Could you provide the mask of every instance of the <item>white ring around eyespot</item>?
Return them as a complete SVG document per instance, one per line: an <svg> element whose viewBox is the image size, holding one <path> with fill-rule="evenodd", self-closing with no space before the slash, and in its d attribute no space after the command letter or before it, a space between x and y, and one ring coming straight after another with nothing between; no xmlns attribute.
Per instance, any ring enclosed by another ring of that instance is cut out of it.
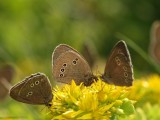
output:
<svg viewBox="0 0 160 120"><path fill-rule="evenodd" d="M35 81L35 85L38 85L40 82L39 81Z"/></svg>
<svg viewBox="0 0 160 120"><path fill-rule="evenodd" d="M120 57L115 57L115 60L118 66L122 65L121 64L121 62L119 58Z"/></svg>
<svg viewBox="0 0 160 120"><path fill-rule="evenodd" d="M128 73L126 72L124 72L124 77L128 78L126 77L128 77Z"/></svg>
<svg viewBox="0 0 160 120"><path fill-rule="evenodd" d="M67 67L67 63L65 63L61 66L66 67Z"/></svg>
<svg viewBox="0 0 160 120"><path fill-rule="evenodd" d="M28 92L26 96L27 97L33 95L33 92L31 91L32 92Z"/></svg>
<svg viewBox="0 0 160 120"><path fill-rule="evenodd" d="M32 83L31 82L30 87L34 87L34 83Z"/></svg>
<svg viewBox="0 0 160 120"><path fill-rule="evenodd" d="M72 62L73 65L76 65L77 63L76 59L75 61L74 59ZM74 64L74 62L75 62L75 63Z"/></svg>
<svg viewBox="0 0 160 120"><path fill-rule="evenodd" d="M125 66L123 66L123 70L126 71L127 71L127 67Z"/></svg>
<svg viewBox="0 0 160 120"><path fill-rule="evenodd" d="M62 73L60 73L59 76L60 77L64 77L64 74ZM61 75L62 75L63 76L61 76Z"/></svg>
<svg viewBox="0 0 160 120"><path fill-rule="evenodd" d="M64 68L63 68L61 68L60 71L62 73L66 71L65 70ZM64 71L61 71L63 69Z"/></svg>

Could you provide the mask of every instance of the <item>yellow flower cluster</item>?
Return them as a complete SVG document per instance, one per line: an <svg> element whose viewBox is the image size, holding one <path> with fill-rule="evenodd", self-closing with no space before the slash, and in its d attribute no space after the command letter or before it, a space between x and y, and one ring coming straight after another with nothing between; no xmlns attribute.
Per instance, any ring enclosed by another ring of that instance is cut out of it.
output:
<svg viewBox="0 0 160 120"><path fill-rule="evenodd" d="M147 76L140 79L135 80L134 83L133 88L129 92L129 96L128 96L130 99L135 100L137 101L135 105L134 104L136 111L135 113L130 120L149 120L160 120L160 109L159 111L160 105L160 86L159 88L160 82L160 76L155 74L153 75Z"/></svg>
<svg viewBox="0 0 160 120"><path fill-rule="evenodd" d="M128 92L131 89L128 87L120 87L112 85L107 84L101 81L102 80L97 80L99 81L95 82L90 86L86 87L82 84L80 85L76 85L74 81L72 81L71 85L65 85L60 88L60 87L56 86L53 90L53 94L54 96L51 105L50 109L52 113L53 117L53 119L96 119L107 120L119 117L125 117L129 115L134 113L133 101L132 101L127 98Z"/></svg>
<svg viewBox="0 0 160 120"><path fill-rule="evenodd" d="M132 91L131 89L129 96L130 94L129 98L137 101L138 106L140 106L144 104L146 102L150 102L151 104L160 103L160 76L158 75L150 75L150 76L135 80L133 87Z"/></svg>

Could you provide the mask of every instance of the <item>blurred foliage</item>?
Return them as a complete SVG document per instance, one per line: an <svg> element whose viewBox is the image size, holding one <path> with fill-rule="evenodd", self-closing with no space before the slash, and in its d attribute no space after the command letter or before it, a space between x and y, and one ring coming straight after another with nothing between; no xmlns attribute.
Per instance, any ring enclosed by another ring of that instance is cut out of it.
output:
<svg viewBox="0 0 160 120"><path fill-rule="evenodd" d="M51 55L54 48L57 44L62 43L66 43L80 50L80 47L84 41L90 39L95 43L100 55L106 59L111 49L117 40L115 37L115 33L118 32L128 36L136 42L142 49L148 53L148 48L150 36L150 28L153 21L160 18L160 1L156 0L152 1L148 0L141 0L137 1L129 0L121 0L123 1L115 0L99 0L101 1L91 0L86 1L84 0L80 0L76 1L72 0L68 1L62 0L63 1L54 0L50 1L48 0L42 1L44 0L15 0L13 1L7 0L3 1L0 1L0 52L1 56L0 56L3 61L10 61L16 63L17 65L27 59L36 59L37 63L43 65L45 59L45 65L48 69L52 67L50 67ZM137 54L133 49L129 48L132 56L134 66L136 70L147 72L151 72L153 69L142 57ZM50 62L49 64L46 62Z"/></svg>
<svg viewBox="0 0 160 120"><path fill-rule="evenodd" d="M1 102L0 105L0 119L3 120L15 120L13 119L20 120L45 120L50 118L49 114L48 116L49 111L46 107L42 106L42 107L30 105L25 104L21 103L18 102L13 100L14 99L7 98L5 102L0 101Z"/></svg>
<svg viewBox="0 0 160 120"><path fill-rule="evenodd" d="M0 3L0 63L12 63L15 67L17 74L15 81L16 82L22 79L27 75L37 72L43 72L47 74L51 80L52 76L51 71L51 57L54 47L60 43L65 43L70 45L79 50L81 49L81 45L87 40L91 40L95 44L99 54L99 56L106 59L110 52L114 44L121 38L117 38L116 35L117 32L121 33L127 36L137 44L148 55L148 50L150 38L150 32L151 24L156 20L160 19L160 0L120 0L122 1L116 0L72 0L68 1L62 0L16 0L12 1L8 0L1 0ZM151 65L135 50L128 45L130 51L134 68L136 78L137 77L153 72L157 72L155 68ZM12 101L8 103L12 105ZM106 64L104 62L103 66Z"/></svg>

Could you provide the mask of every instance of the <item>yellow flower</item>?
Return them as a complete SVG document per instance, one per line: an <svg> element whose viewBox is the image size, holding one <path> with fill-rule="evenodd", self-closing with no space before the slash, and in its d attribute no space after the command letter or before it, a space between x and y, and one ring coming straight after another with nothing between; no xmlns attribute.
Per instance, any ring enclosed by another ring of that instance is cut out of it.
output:
<svg viewBox="0 0 160 120"><path fill-rule="evenodd" d="M151 75L147 77L145 77L137 80L136 79L134 83L133 88L130 92L130 94L129 98L137 101L138 106L140 106L144 104L145 102L149 102L153 104L158 103L160 103L160 86L159 88L160 82L160 76L158 75Z"/></svg>
<svg viewBox="0 0 160 120"><path fill-rule="evenodd" d="M54 96L52 101L52 105L50 108L52 116L53 114L53 119L101 119L108 120L115 117L122 116L127 116L134 113L134 111L133 102L127 98L127 93L130 88L124 87L120 87L112 85L109 85L105 83L100 80L96 81L98 82L94 82L91 86L86 87L82 84L80 85L76 85L74 81L72 81L71 85L65 85L61 88L57 86L57 87L53 89L53 94Z"/></svg>

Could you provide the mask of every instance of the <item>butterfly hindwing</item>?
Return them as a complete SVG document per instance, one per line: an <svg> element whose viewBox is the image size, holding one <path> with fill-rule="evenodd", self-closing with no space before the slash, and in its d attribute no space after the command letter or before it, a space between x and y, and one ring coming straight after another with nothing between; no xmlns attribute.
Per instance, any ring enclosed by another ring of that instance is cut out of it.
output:
<svg viewBox="0 0 160 120"><path fill-rule="evenodd" d="M51 85L48 79L45 75L41 73L36 73L38 74L34 74L28 77L14 86L10 89L10 96L14 99L21 102L31 104L47 104L50 100L51 102L52 96L52 92Z"/></svg>
<svg viewBox="0 0 160 120"><path fill-rule="evenodd" d="M124 86L131 86L132 84L133 78L134 80L133 75L133 68L129 52L127 47L124 41L119 41L115 46L112 51L110 56L109 57L107 62L106 65L103 77L104 81L109 82L107 83L111 83L115 85Z"/></svg>

